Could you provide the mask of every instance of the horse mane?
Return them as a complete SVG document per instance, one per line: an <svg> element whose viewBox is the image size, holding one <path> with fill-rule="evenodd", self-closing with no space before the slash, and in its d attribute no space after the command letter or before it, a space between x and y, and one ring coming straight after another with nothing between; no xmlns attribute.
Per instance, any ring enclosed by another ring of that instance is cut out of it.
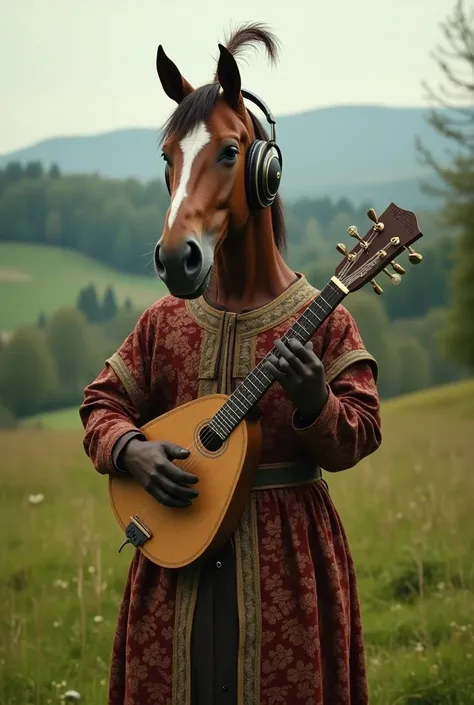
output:
<svg viewBox="0 0 474 705"><path fill-rule="evenodd" d="M172 135L176 139L181 140L200 123L208 121L214 108L220 92L220 87L215 74L213 82L199 87L187 95L177 106L166 122L162 129L160 142L162 143ZM272 64L276 63L280 46L279 41L267 26L261 23L244 23L234 30L225 40L225 47L235 56L240 56L249 48L258 49L261 45L265 49L267 56ZM286 251L286 232L283 209L281 199L278 194L271 208L275 244L280 252ZM254 129L256 138L266 140L268 137L263 127L250 110L248 110Z"/></svg>

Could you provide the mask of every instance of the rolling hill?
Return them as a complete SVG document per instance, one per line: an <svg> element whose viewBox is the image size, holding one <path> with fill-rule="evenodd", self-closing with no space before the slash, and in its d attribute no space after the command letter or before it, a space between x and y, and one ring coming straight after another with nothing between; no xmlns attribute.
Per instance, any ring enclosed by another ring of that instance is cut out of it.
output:
<svg viewBox="0 0 474 705"><path fill-rule="evenodd" d="M430 178L431 174L417 160L415 141L418 136L437 158L443 158L445 144L427 123L428 110L421 108L399 108L379 106L337 106L278 117L277 135L284 157L283 196L291 200L307 196L347 197L357 204L366 200L377 206L391 200L403 202L405 207L416 210L434 209L437 201L421 192L419 181L422 177ZM121 130L103 134L52 138L0 156L0 168L11 161L41 161L46 167L56 162L64 173L95 173L114 178L134 177L144 181L162 175L162 164L159 157L158 129L139 128Z"/></svg>
<svg viewBox="0 0 474 705"><path fill-rule="evenodd" d="M92 282L101 294L108 285L113 286L120 304L128 295L137 307L146 307L165 293L164 287L154 274L150 265L148 276L136 276L122 274L87 257L64 249L41 245L32 245L0 242L0 331L7 331L21 325L35 323L39 313L51 314L61 305L67 306L75 304L79 290Z"/></svg>

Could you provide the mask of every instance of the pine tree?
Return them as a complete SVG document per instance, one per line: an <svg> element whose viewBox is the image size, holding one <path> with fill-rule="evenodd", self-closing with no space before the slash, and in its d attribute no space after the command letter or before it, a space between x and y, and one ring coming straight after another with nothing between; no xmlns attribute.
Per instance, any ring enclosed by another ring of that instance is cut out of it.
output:
<svg viewBox="0 0 474 705"><path fill-rule="evenodd" d="M444 216L447 223L458 228L460 232L456 245L451 285L451 308L445 332L445 346L452 359L474 371L474 148L474 84L472 78L474 70L474 8L468 13L464 6L463 0L459 0L450 16L442 25L445 43L445 47L439 47L435 53L435 59L447 86L441 88L440 94L428 88L429 95L442 109L433 109L429 122L433 129L455 145L456 152L449 166L440 165L420 142L419 150L426 163L431 166L444 188L428 188L433 192L444 195L445 201ZM466 107L461 107L461 100Z"/></svg>
<svg viewBox="0 0 474 705"><path fill-rule="evenodd" d="M80 291L77 300L76 308L80 311L88 322L93 323L97 323L101 321L102 317L102 311L95 286L92 283Z"/></svg>
<svg viewBox="0 0 474 705"><path fill-rule="evenodd" d="M45 313L41 312L38 316L37 322L37 326L40 330L45 328L47 323L47 319Z"/></svg>
<svg viewBox="0 0 474 705"><path fill-rule="evenodd" d="M109 286L105 292L104 299L102 307L102 321L106 321L113 320L117 314L117 307L116 300L113 288Z"/></svg>

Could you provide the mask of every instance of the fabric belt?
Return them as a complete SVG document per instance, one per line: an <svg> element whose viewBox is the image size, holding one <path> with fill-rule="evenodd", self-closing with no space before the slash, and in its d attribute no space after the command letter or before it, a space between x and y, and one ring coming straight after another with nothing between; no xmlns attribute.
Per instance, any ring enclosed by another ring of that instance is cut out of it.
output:
<svg viewBox="0 0 474 705"><path fill-rule="evenodd" d="M253 488L253 490L272 489L304 485L313 483L322 479L322 475L321 468L317 466L292 463L278 463L274 464L264 465L259 466L256 472Z"/></svg>

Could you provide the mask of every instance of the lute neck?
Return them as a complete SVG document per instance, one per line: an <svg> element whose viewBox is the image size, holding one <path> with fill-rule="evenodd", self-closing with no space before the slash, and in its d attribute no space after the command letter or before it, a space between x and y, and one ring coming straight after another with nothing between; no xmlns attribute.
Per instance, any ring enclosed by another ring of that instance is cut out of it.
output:
<svg viewBox="0 0 474 705"><path fill-rule="evenodd" d="M214 416L208 426L223 440L228 437L249 412L260 400L275 381L272 375L264 366L271 354L279 358L279 353L276 347L272 349L253 370L238 386L218 412ZM293 337L303 344L307 343L321 325L347 295L336 282L334 277L313 300L304 312L288 330L282 338L283 342L288 342Z"/></svg>

